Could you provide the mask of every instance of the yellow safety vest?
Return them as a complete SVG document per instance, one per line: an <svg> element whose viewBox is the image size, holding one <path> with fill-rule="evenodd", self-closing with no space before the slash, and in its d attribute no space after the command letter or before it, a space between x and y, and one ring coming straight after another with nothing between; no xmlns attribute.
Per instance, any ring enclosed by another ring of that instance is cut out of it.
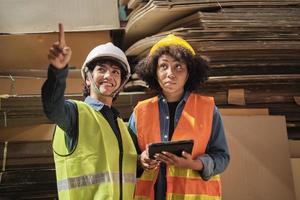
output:
<svg viewBox="0 0 300 200"><path fill-rule="evenodd" d="M172 141L187 139L194 139L194 147L192 153L192 157L195 158L204 154L211 135L211 131L213 118L214 102L213 97L206 97L191 93L188 98L172 137ZM183 199L188 200L221 200L221 187L219 174L206 181L202 179L197 171L183 168L175 168L177 167L167 165L167 172L166 176L167 186L167 191L166 200L179 200ZM138 103L134 111L135 112L137 133L139 146L143 152L145 149L147 144L160 141L160 128L159 115L158 98L156 97ZM135 200L154 200L154 185L156 181L158 173L158 170L152 170L150 171L144 171L142 175L138 180L135 192ZM149 123L149 119L151 119L151 123Z"/></svg>
<svg viewBox="0 0 300 200"><path fill-rule="evenodd" d="M117 139L109 124L100 112L96 111L84 102L74 101L78 109L78 128L79 130L77 144L75 150L70 153L66 146L65 135L64 131L57 126L53 140L54 160L55 160L57 183L59 198L61 200L121 200L129 200L133 199L135 183L136 183L136 163L137 155L135 147L125 124L119 117L117 120L121 134L123 147L122 169L119 168L119 156L121 156ZM122 183L123 196L120 199L120 183Z"/></svg>

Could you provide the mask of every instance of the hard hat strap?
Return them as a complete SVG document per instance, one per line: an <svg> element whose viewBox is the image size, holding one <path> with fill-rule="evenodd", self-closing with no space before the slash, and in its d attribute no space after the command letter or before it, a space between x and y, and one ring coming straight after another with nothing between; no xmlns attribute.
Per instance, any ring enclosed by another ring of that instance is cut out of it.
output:
<svg viewBox="0 0 300 200"><path fill-rule="evenodd" d="M97 87L95 82L90 71L88 70L87 69L86 73L91 83L92 84L93 84L94 91L98 94L102 94L101 93L98 87Z"/></svg>
<svg viewBox="0 0 300 200"><path fill-rule="evenodd" d="M118 89L114 92L112 94L113 99L121 90L125 85L129 79L130 78L130 74L127 74L125 79Z"/></svg>

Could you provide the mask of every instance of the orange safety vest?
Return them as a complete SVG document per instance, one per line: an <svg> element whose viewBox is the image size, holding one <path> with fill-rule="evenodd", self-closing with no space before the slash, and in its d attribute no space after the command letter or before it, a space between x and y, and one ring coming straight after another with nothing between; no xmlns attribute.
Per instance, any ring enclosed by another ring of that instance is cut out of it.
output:
<svg viewBox="0 0 300 200"><path fill-rule="evenodd" d="M194 147L192 153L192 157L195 158L204 154L211 134L214 106L214 99L210 97L201 96L197 94L191 93L186 103L172 137L172 141L187 139L194 139ZM184 168L179 168L172 166L167 166L167 172L166 176L167 182L167 200L174 200L182 199L189 200L221 200L221 185L219 175L214 176L207 181L204 181L200 176L198 171ZM136 118L136 126L139 146L142 151L146 149L147 144L160 141L160 127L159 116L158 97L154 97L152 98L138 103L134 110ZM158 170L153 170L149 171L144 171L142 175L138 180L135 192L135 200L154 200L154 185L156 181L158 173Z"/></svg>

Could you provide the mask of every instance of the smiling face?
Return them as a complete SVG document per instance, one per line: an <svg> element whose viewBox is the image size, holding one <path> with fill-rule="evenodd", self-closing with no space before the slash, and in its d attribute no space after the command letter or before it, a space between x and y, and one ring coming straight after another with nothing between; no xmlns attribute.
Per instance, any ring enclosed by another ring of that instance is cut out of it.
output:
<svg viewBox="0 0 300 200"><path fill-rule="evenodd" d="M90 88L90 96L99 100L105 103L107 98L112 100L112 94L117 90L118 90L121 84L121 71L119 67L119 66L109 63L102 63L96 65L92 72L92 77L94 81L97 88L99 89L100 93L97 93L97 90L92 82L88 79L86 79L86 84L91 87Z"/></svg>
<svg viewBox="0 0 300 200"><path fill-rule="evenodd" d="M184 86L188 78L188 69L186 63L175 60L173 57L165 54L163 54L163 55L159 57L156 72L157 80L162 90L162 92L167 99L168 102L172 102L177 101L181 98L184 92Z"/></svg>

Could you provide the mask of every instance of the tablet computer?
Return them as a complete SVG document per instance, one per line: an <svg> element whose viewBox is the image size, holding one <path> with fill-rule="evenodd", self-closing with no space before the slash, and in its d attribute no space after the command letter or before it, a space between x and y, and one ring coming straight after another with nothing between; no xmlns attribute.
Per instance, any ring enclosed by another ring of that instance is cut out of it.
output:
<svg viewBox="0 0 300 200"><path fill-rule="evenodd" d="M150 159L154 159L154 155L157 153L161 153L163 151L169 152L181 157L182 155L182 151L184 151L188 153L191 153L193 148L193 144L194 144L193 140L180 140L178 141L173 141L154 143L150 144L149 147L148 152L149 150L149 157Z"/></svg>

